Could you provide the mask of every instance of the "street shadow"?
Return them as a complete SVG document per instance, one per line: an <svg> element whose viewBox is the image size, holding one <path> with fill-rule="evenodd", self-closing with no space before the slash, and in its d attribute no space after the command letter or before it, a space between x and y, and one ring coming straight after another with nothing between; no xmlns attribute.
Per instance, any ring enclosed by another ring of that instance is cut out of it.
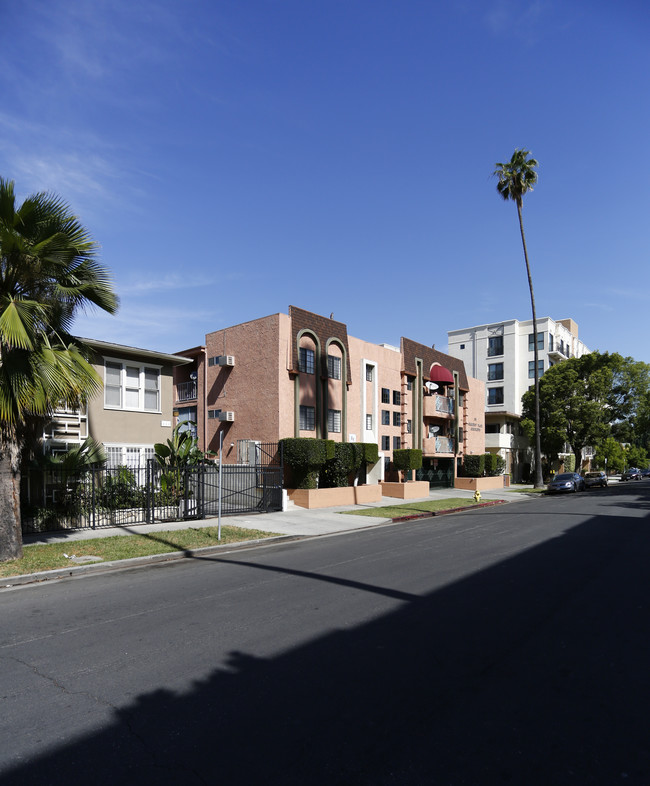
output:
<svg viewBox="0 0 650 786"><path fill-rule="evenodd" d="M115 709L112 723L107 728L61 746L4 775L1 784L69 784L83 778L98 784L229 784L391 786L479 786L495 784L538 786L650 783L650 737L647 718L650 693L650 529L647 515L638 518L597 516L515 556L421 597L401 591L403 604L395 611L354 628L335 631L273 658L259 658L250 652L232 651L226 668L217 669L182 695L162 689L139 696L132 704ZM247 560L251 570L287 570ZM297 572L303 580L327 580L322 575ZM213 560L241 564L238 555Z"/></svg>

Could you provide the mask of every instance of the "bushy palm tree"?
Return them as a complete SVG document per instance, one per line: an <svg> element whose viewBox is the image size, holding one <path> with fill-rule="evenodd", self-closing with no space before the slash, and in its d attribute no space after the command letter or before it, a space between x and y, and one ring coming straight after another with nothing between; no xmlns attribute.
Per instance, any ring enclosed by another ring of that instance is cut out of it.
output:
<svg viewBox="0 0 650 786"><path fill-rule="evenodd" d="M63 200L49 193L36 193L17 206L13 182L0 178L0 560L16 558L22 554L20 523L20 462L28 423L35 417L47 416L63 404L78 406L101 389L101 381L89 361L91 351L70 334L75 314L89 307L97 307L113 314L117 309L117 302L107 270L96 261L97 246Z"/></svg>
<svg viewBox="0 0 650 786"><path fill-rule="evenodd" d="M530 151L522 149L515 149L510 161L505 163L497 163L494 175L498 177L497 190L504 200L512 200L516 203L523 247L531 301L534 343L535 436L535 464L534 485L537 489L543 485L541 458L540 415L539 406L539 383L538 360L537 325L534 293L525 237L522 214L523 197L527 192L532 190L537 180L536 168L539 163L534 159L529 157Z"/></svg>

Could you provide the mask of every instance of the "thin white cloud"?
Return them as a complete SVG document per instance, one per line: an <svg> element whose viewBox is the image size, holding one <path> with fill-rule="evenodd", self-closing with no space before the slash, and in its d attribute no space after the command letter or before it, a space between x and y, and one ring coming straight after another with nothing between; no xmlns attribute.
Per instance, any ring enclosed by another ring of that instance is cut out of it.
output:
<svg viewBox="0 0 650 786"><path fill-rule="evenodd" d="M217 277L195 276L182 276L175 274L166 274L158 278L151 278L130 283L120 287L120 295L127 297L144 293L160 291L169 291L181 289L201 288L216 285L218 281Z"/></svg>
<svg viewBox="0 0 650 786"><path fill-rule="evenodd" d="M629 290L615 289L611 290L611 293L620 297L632 300L646 302L650 300L650 292L643 288L640 288L635 290Z"/></svg>

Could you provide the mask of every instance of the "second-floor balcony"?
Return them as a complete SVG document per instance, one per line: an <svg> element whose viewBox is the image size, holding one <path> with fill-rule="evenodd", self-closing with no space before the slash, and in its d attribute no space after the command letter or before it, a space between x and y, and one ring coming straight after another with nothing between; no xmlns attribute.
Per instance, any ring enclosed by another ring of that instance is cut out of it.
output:
<svg viewBox="0 0 650 786"><path fill-rule="evenodd" d="M197 381L181 382L177 384L177 401L181 402L193 400L196 400L197 396Z"/></svg>
<svg viewBox="0 0 650 786"><path fill-rule="evenodd" d="M423 455L428 456L432 456L440 454L448 455L454 453L454 441L452 437L444 436L433 436L428 438L423 438Z"/></svg>
<svg viewBox="0 0 650 786"><path fill-rule="evenodd" d="M436 394L425 396L423 400L423 413L425 417L433 417L450 416L454 414L454 399L450 397Z"/></svg>

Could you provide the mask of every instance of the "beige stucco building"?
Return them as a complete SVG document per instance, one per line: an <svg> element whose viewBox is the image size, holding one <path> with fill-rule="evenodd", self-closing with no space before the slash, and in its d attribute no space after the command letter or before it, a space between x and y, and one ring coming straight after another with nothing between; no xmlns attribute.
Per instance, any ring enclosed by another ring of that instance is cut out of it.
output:
<svg viewBox="0 0 650 786"><path fill-rule="evenodd" d="M253 442L271 443L285 437L320 437L341 441L377 442L382 458L378 470L383 478L396 448L421 448L424 459L423 473L455 475L456 461L468 453L484 453L484 382L467 377L463 362L427 346L402 337L399 347L372 343L348 335L346 324L291 306L288 314L278 313L206 334L205 344L178 353L192 362L174 369L175 418L195 422L200 449L217 452L223 439L223 460L234 463L244 460Z"/></svg>
<svg viewBox="0 0 650 786"><path fill-rule="evenodd" d="M102 392L91 400L83 410L59 410L44 430L43 441L47 450L55 454L64 452L81 443L89 436L105 446L109 467L121 466L140 467L152 456L154 443L166 441L171 435L173 424L173 367L190 364L189 360L180 356L90 339L82 340L95 351L93 366L104 384Z"/></svg>

